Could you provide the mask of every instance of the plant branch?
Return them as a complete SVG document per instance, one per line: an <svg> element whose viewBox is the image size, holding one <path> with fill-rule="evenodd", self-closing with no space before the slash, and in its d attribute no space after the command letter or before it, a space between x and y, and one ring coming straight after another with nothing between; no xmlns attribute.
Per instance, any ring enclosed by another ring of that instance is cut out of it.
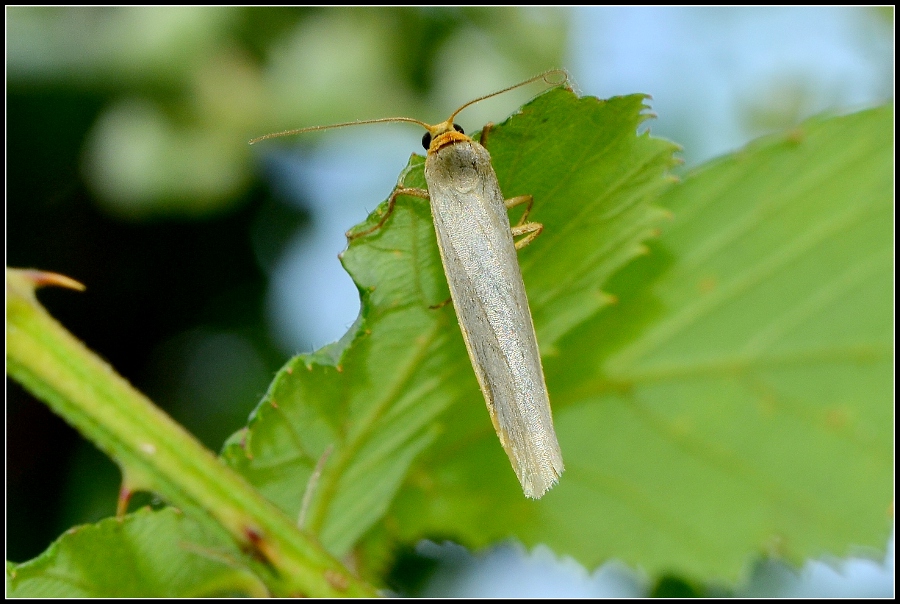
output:
<svg viewBox="0 0 900 604"><path fill-rule="evenodd" d="M219 525L248 553L247 561L276 596L301 595L314 597L373 596L378 594L335 559L311 536L299 530L291 520L186 431L73 336L40 305L34 294L36 287L53 284L80 289L80 284L60 275L44 272L7 269L7 372L118 463L123 473L123 488L132 491L140 489L156 491L169 502L189 512L199 512Z"/></svg>

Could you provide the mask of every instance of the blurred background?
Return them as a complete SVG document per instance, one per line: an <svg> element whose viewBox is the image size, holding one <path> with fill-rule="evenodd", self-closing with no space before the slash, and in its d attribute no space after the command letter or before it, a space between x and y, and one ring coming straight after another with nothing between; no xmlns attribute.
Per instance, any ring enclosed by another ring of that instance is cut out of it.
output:
<svg viewBox="0 0 900 604"><path fill-rule="evenodd" d="M829 8L321 9L201 8L7 8L7 265L59 271L88 285L85 293L45 290L40 298L57 318L213 450L243 424L278 368L292 355L338 340L359 313L357 290L336 259L346 242L343 233L386 198L411 152L420 152L421 131L407 124L352 128L248 145L249 138L289 128L398 115L439 122L461 103L554 67L568 68L577 92L602 98L638 92L653 95L651 132L683 145L684 170L821 111L841 113L879 104L894 98L894 8ZM651 578L614 563L592 572L541 547L529 553L511 543L474 556L454 544L422 542L407 554L395 574L401 593L468 596L626 596L696 594L763 596L890 596L893 592L893 541L884 560L811 561L800 573L760 560L749 584L731 592L692 584L678 577ZM65 529L114 514L119 475L113 464L14 383L7 380L7 559L20 563L37 555ZM541 89L515 91L466 110L458 120L468 132L501 120Z"/></svg>

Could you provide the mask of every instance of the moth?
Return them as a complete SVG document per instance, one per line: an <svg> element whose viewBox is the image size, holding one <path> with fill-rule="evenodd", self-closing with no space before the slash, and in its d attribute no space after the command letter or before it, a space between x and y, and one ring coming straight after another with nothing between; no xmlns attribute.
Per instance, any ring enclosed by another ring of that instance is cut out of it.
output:
<svg viewBox="0 0 900 604"><path fill-rule="evenodd" d="M555 85L564 85L569 77L564 70L551 70L508 88L474 99L456 109L446 121L433 125L407 117L375 119L291 130L262 136L250 142L322 129L385 122L412 122L426 129L422 142L427 152L424 174L428 190L398 186L391 194L386 211L376 225L352 236L364 236L380 229L392 213L397 196L407 195L429 199L442 263L465 344L496 432L527 498L541 498L558 480L565 468L555 431L533 323L516 252L539 235L544 226L527 220L534 199L529 195L504 199L487 149L481 144L491 127L483 128L480 143L471 138L453 120L467 106L538 80ZM527 206L518 222L511 226L507 210L523 204ZM563 77L560 83L551 82L553 77Z"/></svg>

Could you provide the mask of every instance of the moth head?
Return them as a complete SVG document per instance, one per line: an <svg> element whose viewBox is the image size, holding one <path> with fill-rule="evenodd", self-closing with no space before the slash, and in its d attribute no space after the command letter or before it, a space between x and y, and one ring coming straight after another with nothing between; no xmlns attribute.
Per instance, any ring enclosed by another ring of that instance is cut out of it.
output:
<svg viewBox="0 0 900 604"><path fill-rule="evenodd" d="M448 120L437 125L429 126L422 138L422 145L430 154L447 145L462 141L467 141L471 140L464 132L463 128L456 123L452 123Z"/></svg>

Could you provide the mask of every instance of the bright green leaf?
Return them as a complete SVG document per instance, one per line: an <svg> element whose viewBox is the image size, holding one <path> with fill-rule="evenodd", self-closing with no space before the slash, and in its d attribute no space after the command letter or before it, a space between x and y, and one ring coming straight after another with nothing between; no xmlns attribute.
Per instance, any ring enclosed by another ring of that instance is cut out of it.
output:
<svg viewBox="0 0 900 604"><path fill-rule="evenodd" d="M401 539L410 541L432 535L447 536L478 548L512 536L529 544L544 543L592 568L615 557L657 576L669 571L703 580L736 580L757 555L775 555L795 562L821 555L847 556L861 546L883 550L892 524L893 430L893 134L891 106L842 117L813 120L784 135L767 138L696 171L660 199L674 214L648 256L631 264L606 286L620 301L599 313L559 344L560 354L544 361L556 425L567 469L558 486L536 504L520 498L501 470L499 452L489 425L479 426L475 411L461 406L445 418L444 436L418 460L389 520ZM557 255L546 259L562 280L580 259L557 247ZM545 296L529 289L533 302Z"/></svg>
<svg viewBox="0 0 900 604"><path fill-rule="evenodd" d="M110 518L96 524L72 528L64 534L40 556L26 563L7 567L7 596L35 598L185 597L232 596L248 595L262 597L268 594L264 585L250 572L241 568L241 554L230 544L207 534L199 523L172 508L166 508L157 512L145 508L120 520Z"/></svg>

